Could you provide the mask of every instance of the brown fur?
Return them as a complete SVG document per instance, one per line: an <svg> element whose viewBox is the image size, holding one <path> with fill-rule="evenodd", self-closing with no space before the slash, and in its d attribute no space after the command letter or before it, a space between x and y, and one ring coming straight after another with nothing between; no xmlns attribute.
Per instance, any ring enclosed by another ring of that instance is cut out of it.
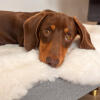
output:
<svg viewBox="0 0 100 100"><path fill-rule="evenodd" d="M4 11L0 11L0 45L9 44L19 44L20 46L24 46L27 51L34 49L39 48L39 57L41 61L46 63L54 67L59 66L61 65L64 59L66 53L69 47L76 36L76 35L80 35L80 48L89 49L95 49L91 41L90 36L86 29L76 17L71 17L64 14L49 10L44 10L46 11L38 12L29 12L31 13L25 12L16 12ZM49 57L49 61L48 59Z"/></svg>

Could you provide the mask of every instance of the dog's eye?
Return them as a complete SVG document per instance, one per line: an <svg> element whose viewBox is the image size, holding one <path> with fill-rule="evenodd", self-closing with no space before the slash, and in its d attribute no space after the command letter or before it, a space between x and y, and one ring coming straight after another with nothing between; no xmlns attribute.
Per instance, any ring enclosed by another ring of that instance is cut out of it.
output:
<svg viewBox="0 0 100 100"><path fill-rule="evenodd" d="M51 32L51 30L50 29L46 29L44 34L45 36L49 36Z"/></svg>
<svg viewBox="0 0 100 100"><path fill-rule="evenodd" d="M66 32L65 37L65 39L66 41L71 40L71 33L70 32Z"/></svg>
<svg viewBox="0 0 100 100"><path fill-rule="evenodd" d="M49 34L50 32L50 30L45 30L46 34Z"/></svg>

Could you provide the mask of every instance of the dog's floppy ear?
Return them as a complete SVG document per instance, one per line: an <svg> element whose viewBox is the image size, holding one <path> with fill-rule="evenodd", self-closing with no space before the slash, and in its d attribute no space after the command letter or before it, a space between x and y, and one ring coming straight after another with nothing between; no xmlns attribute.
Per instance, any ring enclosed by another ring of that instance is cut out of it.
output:
<svg viewBox="0 0 100 100"><path fill-rule="evenodd" d="M87 30L86 29L76 17L72 17L74 18L75 25L76 23L76 28L77 32L80 36L81 41L80 42L80 46L78 47L85 49L95 49L91 41L90 35L89 34Z"/></svg>
<svg viewBox="0 0 100 100"><path fill-rule="evenodd" d="M39 44L39 38L38 33L39 27L40 25L47 15L47 14L44 10L44 12L37 13L37 14L29 18L25 21L23 26L24 28L24 45L25 49L29 51L30 50L34 48L38 48Z"/></svg>

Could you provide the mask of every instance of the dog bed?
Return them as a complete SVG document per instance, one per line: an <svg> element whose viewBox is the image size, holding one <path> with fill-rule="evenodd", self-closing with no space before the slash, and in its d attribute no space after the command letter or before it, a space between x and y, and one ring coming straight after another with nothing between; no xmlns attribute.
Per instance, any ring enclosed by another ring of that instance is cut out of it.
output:
<svg viewBox="0 0 100 100"><path fill-rule="evenodd" d="M97 50L87 50L78 48L79 37L75 40L69 49L64 61L61 67L57 68L57 69L49 67L48 65L43 63L39 61L39 55L37 50L32 50L28 52L26 52L24 48L17 45L13 45L9 44L9 45L0 46L0 100L9 100L18 99L25 95L27 93L28 89L34 86L34 84L35 84L40 81L55 81L56 78L62 78L62 79L70 81L74 83L78 83L84 85L95 85L100 84L100 26L94 25L85 25L90 34L92 41L96 49Z"/></svg>

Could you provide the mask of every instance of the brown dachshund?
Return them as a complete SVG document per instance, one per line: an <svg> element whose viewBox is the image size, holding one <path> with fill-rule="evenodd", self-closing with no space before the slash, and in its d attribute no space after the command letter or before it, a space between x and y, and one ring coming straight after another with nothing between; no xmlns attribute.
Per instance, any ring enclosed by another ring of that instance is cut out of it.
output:
<svg viewBox="0 0 100 100"><path fill-rule="evenodd" d="M85 28L76 17L71 17L64 14L49 10L45 10L41 12L30 12L32 13L26 12L16 12L4 11L0 11L0 45L9 44L19 44L20 46L24 46L27 51L38 48L39 50L39 57L40 61L44 62L54 67L60 66L62 63L64 59L64 57L68 49L68 48L77 35L81 36L80 37L80 42L79 47L85 49L95 49L91 41L90 36Z"/></svg>

